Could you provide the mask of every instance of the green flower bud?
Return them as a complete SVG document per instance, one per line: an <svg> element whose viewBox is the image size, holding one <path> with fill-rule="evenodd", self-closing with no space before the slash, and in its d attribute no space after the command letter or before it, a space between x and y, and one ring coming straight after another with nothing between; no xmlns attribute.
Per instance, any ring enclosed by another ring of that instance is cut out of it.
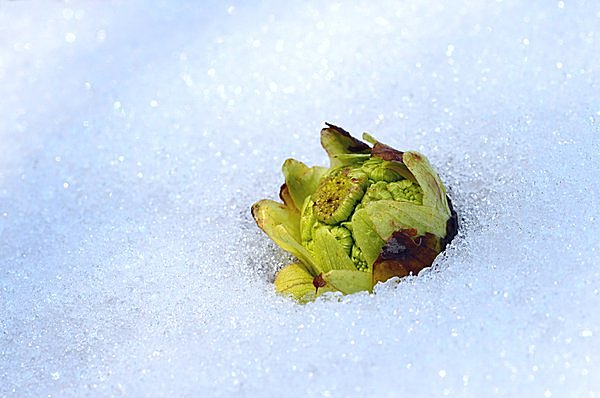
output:
<svg viewBox="0 0 600 398"><path fill-rule="evenodd" d="M363 197L368 181L365 173L352 173L350 166L342 169L331 172L323 178L316 190L312 196L314 211L317 219L322 222L331 225L335 225L347 220L351 216L356 205Z"/></svg>
<svg viewBox="0 0 600 398"><path fill-rule="evenodd" d="M275 279L275 288L281 293L290 295L302 302L309 301L328 291L337 291L348 294L364 290L371 291L375 283L397 276L402 277L428 267L457 233L457 218L441 180L424 156L416 152L401 152L377 141L366 133L362 136L372 147L352 136L341 128L329 124L321 133L321 142L330 159L330 168L310 167L290 158L283 165L285 182L279 194L284 204L268 200L259 201L251 209L257 223L278 245L298 258L299 262L287 266L278 272Z"/></svg>

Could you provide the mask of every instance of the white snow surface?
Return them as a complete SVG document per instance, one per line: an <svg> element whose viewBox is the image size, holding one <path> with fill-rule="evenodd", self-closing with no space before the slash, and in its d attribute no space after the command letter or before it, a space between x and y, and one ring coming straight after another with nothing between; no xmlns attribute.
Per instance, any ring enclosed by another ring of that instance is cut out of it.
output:
<svg viewBox="0 0 600 398"><path fill-rule="evenodd" d="M600 3L596 1L423 1L286 2L0 1L0 397L162 396L361 397L450 396L473 397L600 397L600 168ZM364 131L399 149L417 149L429 157L446 184L461 219L461 233L431 268L415 276L377 286L375 293L326 297L302 306L276 294L272 282L276 270L292 259L255 226L248 209L259 198L277 198L283 161L290 156L310 164L328 165L317 135L325 120L359 135Z"/></svg>

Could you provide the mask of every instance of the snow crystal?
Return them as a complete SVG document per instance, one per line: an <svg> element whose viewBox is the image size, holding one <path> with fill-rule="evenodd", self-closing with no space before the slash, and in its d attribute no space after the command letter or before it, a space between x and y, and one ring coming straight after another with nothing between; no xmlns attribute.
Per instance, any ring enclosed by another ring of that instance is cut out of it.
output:
<svg viewBox="0 0 600 398"><path fill-rule="evenodd" d="M600 396L600 370L599 171L600 3L589 1L468 1L434 2L360 1L348 3L298 2L34 2L0 1L0 396L468 396ZM277 269L292 260L257 229L249 213L250 204L262 198L277 198L283 160L291 156L310 164L327 164L317 136L324 120L341 126L358 135L365 130L398 149L415 149L427 154L447 185L461 219L461 232L432 268L418 275L377 285L375 294L328 295L303 307L275 294L272 281Z"/></svg>

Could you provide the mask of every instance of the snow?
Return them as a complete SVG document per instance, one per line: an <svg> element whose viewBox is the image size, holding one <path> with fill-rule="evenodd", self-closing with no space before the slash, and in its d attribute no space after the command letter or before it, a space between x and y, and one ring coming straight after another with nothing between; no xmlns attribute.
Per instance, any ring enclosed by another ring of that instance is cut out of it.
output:
<svg viewBox="0 0 600 398"><path fill-rule="evenodd" d="M600 270L599 266L600 122L600 3L579 1L321 2L115 2L0 2L0 396L329 396L600 397ZM441 173L462 221L460 234L433 268L415 277L378 286L374 295L333 296L302 306L276 295L271 281L276 270L291 259L255 227L248 208L260 198L277 198L283 160L291 156L310 164L327 164L317 136L324 120L337 124L358 135L364 130L398 149L416 149L426 154Z"/></svg>

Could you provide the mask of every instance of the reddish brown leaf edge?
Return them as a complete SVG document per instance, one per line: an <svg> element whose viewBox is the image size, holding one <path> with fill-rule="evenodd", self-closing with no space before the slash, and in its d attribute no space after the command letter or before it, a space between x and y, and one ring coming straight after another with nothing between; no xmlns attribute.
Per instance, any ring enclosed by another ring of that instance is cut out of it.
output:
<svg viewBox="0 0 600 398"><path fill-rule="evenodd" d="M437 248L438 244L438 239L435 235L428 233L422 236L416 236L416 231L413 229L403 229L393 233L384 246L379 256L374 263L373 268L373 283L383 282L393 277L403 277L411 274L416 275L423 269L431 265L439 253Z"/></svg>

